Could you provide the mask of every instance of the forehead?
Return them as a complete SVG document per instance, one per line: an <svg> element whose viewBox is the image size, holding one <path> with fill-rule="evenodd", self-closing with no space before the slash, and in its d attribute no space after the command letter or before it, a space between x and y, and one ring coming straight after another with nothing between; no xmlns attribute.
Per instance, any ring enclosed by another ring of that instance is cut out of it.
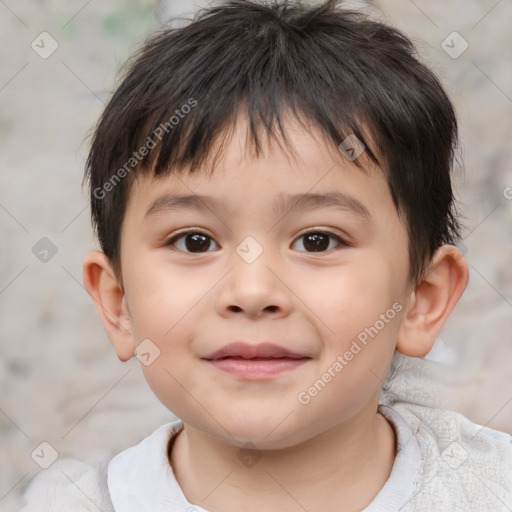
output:
<svg viewBox="0 0 512 512"><path fill-rule="evenodd" d="M210 158L203 166L191 173L186 169L172 170L169 174L157 177L151 176L138 176L131 187L125 218L129 222L136 220L142 223L167 212L198 210L223 213L232 217L252 207L254 212L260 209L278 216L297 211L336 207L351 213L362 221L371 223L385 212L389 215L394 209L383 172L374 165L364 153L359 158L361 167L350 161L318 128L301 126L295 119L288 117L284 126L289 147L279 134L273 139L266 139L262 144L262 152L257 156L253 146L248 144L248 122L241 114L228 137L220 138L213 144Z"/></svg>

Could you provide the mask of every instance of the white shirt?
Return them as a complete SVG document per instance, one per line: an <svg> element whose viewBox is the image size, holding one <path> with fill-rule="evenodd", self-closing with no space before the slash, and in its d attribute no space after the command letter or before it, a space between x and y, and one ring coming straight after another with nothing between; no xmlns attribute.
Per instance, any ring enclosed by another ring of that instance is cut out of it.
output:
<svg viewBox="0 0 512 512"><path fill-rule="evenodd" d="M397 454L390 476L376 497L362 512L431 511L467 511L483 512L512 510L512 437L507 434L484 428L471 422L463 416L454 412L422 408L421 415L417 414L422 406L395 404L402 414L388 406L380 405L379 410L390 422L395 430L397 441ZM183 428L183 423L179 420L161 427L139 444L124 451L111 460L108 471L108 485L115 512L208 512L207 508L189 502L183 493L168 462L167 449L169 439ZM430 414L432 422L424 422Z"/></svg>
<svg viewBox="0 0 512 512"><path fill-rule="evenodd" d="M168 462L167 455L167 448L170 437L176 435L183 427L183 423L179 420L161 427L137 445L122 452L111 460L108 470L108 486L112 502L116 512L158 512L162 511L185 512L208 512L208 510L188 501L182 491ZM397 455L389 479L376 497L363 512L397 511L405 504L415 489L415 483L419 478L421 460L420 447L417 439L400 415L385 405L381 411L392 423L397 433Z"/></svg>
<svg viewBox="0 0 512 512"><path fill-rule="evenodd" d="M512 436L474 424L464 416L449 410L435 409L414 404L397 403L392 406L380 405L379 410L392 423L397 439L397 454L390 476L376 497L362 512L510 512L512 508ZM159 428L140 443L120 453L110 460L107 473L106 465L90 466L73 459L62 459L40 474L29 487L24 496L25 503L20 512L113 512L208 512L207 508L189 502L183 493L168 462L167 455L168 442L184 425L178 420Z"/></svg>

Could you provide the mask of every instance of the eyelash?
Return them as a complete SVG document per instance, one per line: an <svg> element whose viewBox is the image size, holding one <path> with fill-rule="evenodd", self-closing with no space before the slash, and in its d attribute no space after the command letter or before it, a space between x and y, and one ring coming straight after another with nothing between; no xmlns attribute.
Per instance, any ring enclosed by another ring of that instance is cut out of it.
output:
<svg viewBox="0 0 512 512"><path fill-rule="evenodd" d="M315 229L304 233L296 239L298 240L308 235L313 234L317 234L326 235L336 240L340 244L333 249L329 249L324 251L299 251L312 254L319 253L323 253L335 250L341 247L348 247L351 245L348 243L338 235L333 232ZM202 231L196 230L190 230L183 232L179 233L169 239L165 244L166 247L170 247L174 245L178 240L187 236L197 234L202 235L212 240L214 239ZM201 251L196 253L192 252L184 251L180 249L175 249L186 254L203 254ZM206 252L212 252L210 251L203 251Z"/></svg>

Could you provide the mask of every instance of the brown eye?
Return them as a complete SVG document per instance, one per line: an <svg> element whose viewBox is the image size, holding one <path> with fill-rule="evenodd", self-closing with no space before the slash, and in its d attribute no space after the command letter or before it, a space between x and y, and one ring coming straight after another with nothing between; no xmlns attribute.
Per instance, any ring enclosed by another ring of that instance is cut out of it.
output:
<svg viewBox="0 0 512 512"><path fill-rule="evenodd" d="M186 232L178 235L169 240L166 244L168 246L176 246L180 251L194 253L199 253L208 252L212 242L215 243L212 238L205 234L200 232Z"/></svg>
<svg viewBox="0 0 512 512"><path fill-rule="evenodd" d="M340 245L347 245L340 237L332 233L328 232L312 231L301 236L298 240L304 240L303 243L306 252L324 252L330 248L330 240L333 239Z"/></svg>

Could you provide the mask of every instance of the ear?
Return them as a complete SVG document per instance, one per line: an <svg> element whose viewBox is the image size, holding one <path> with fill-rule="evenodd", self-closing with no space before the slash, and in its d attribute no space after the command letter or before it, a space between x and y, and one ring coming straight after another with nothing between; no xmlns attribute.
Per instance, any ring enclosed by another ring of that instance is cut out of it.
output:
<svg viewBox="0 0 512 512"><path fill-rule="evenodd" d="M397 341L396 349L404 355L412 357L422 357L430 351L445 322L467 286L469 274L467 264L462 254L458 248L452 245L443 245L435 252L430 265L422 280L411 293L410 298L406 306Z"/></svg>
<svg viewBox="0 0 512 512"><path fill-rule="evenodd" d="M134 356L135 345L132 334L132 327L130 317L122 287L118 282L109 260L102 251L93 251L85 256L83 264L83 279L85 287L95 304L106 332L120 360L125 362Z"/></svg>

